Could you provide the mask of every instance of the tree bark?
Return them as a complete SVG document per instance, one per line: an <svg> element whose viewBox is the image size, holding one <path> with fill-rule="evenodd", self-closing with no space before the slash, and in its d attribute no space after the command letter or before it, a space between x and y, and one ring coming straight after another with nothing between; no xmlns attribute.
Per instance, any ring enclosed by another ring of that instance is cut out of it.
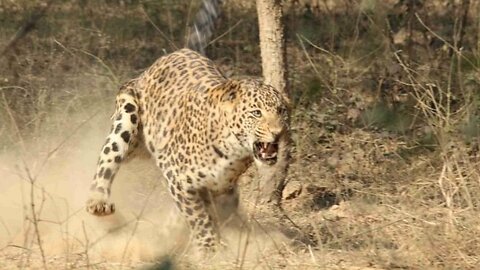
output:
<svg viewBox="0 0 480 270"><path fill-rule="evenodd" d="M258 16L260 43L262 63L263 75L266 83L269 84L288 95L288 91L286 65L286 56L283 21L282 23L283 12L281 2L280 0L257 0L256 3Z"/></svg>
<svg viewBox="0 0 480 270"><path fill-rule="evenodd" d="M283 93L287 100L289 100L289 94L287 81L286 54L283 21L282 23L283 12L280 0L256 0L259 25L260 46L261 52L263 76L266 83L271 85ZM260 180L260 199L261 203L267 203L279 206L281 202L283 190L285 186L287 173L290 160L290 152L291 138L288 130L279 142L279 149L278 162L273 166L265 166L261 164L257 164L257 169Z"/></svg>

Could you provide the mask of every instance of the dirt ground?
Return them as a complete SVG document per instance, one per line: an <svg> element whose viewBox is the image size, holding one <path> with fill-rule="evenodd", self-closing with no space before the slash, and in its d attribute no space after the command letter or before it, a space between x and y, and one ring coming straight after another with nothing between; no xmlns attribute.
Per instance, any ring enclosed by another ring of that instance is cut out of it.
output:
<svg viewBox="0 0 480 270"><path fill-rule="evenodd" d="M241 182L241 206L239 212L222 226L222 238L227 246L215 257L204 260L195 257L188 249L188 231L176 211L163 185L159 172L148 158L133 159L123 166L114 186L113 195L118 211L113 217L99 218L89 216L82 210L99 149L109 128L109 114L112 107L106 98L106 104L92 104L73 114L60 114L48 123L44 130L38 131L41 136L26 139L22 144L33 154L25 155L13 148L6 147L1 156L1 186L2 224L0 269L43 269L42 257L31 216L29 172L35 177L34 199L40 236L47 268L52 269L191 269L395 269L431 269L444 268L437 256L449 254L454 257L463 253L466 245L475 245L476 239L472 238L464 242L479 226L470 227L478 218L465 212L453 213L434 199L422 199L419 189L432 189L438 176L433 169L425 170L431 154L424 154L411 161L400 156L407 143L384 132L367 132L355 129L345 130L330 128L336 122L320 112L297 110L293 122L294 139L297 143L284 195L284 209L291 220L280 223L266 210L255 204L256 193L255 170L251 171ZM458 249L453 252L443 246L456 244ZM475 262L476 255L472 254L466 258ZM441 196L432 192L429 196ZM454 224L449 218L456 217Z"/></svg>

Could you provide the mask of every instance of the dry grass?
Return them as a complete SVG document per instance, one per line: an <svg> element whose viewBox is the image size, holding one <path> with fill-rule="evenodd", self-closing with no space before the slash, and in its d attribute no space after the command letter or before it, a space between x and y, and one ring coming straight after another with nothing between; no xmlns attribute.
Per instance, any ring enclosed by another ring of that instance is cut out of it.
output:
<svg viewBox="0 0 480 270"><path fill-rule="evenodd" d="M436 0L410 11L407 4L392 8L397 1L313 1L309 7L299 4L287 4L288 52L296 108L293 119L295 149L283 206L291 221L279 224L267 210L256 204L254 171L242 181L242 206L238 215L226 221L221 230L228 248L209 260L197 259L189 250L188 234L182 221L178 219L156 169L148 159L133 160L124 166L114 186L113 196L120 212L113 217L101 220L86 215L82 209L100 147L109 128L108 116L113 108L112 98L119 83L137 74L158 56L182 44L186 27L173 22L186 18L198 3L187 1L100 1L95 7L91 2L53 3L37 27L0 58L0 133L4 142L0 147L0 269L135 269L148 267L160 269L384 269L477 269L480 263L479 210L480 175L479 168L479 97L480 21L476 15L480 5L472 0L466 14L464 2ZM232 75L260 75L259 53L256 45L254 7L234 1L226 9L215 40L208 49L209 54ZM35 5L29 1L0 1L0 15L7 18L0 29L0 48L4 47Z"/></svg>

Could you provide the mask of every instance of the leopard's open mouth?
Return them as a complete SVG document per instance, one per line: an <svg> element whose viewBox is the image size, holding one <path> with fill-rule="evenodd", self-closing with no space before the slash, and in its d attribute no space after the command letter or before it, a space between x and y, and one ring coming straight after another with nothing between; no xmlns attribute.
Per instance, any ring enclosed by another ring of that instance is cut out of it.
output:
<svg viewBox="0 0 480 270"><path fill-rule="evenodd" d="M254 157L259 160L269 165L273 165L277 162L278 148L278 143L274 142L273 143L259 142L258 141L253 144L253 149Z"/></svg>

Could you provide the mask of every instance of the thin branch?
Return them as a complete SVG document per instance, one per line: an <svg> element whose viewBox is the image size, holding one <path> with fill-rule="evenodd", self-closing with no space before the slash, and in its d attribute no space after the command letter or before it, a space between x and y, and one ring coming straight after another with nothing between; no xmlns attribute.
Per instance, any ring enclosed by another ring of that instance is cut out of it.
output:
<svg viewBox="0 0 480 270"><path fill-rule="evenodd" d="M142 5L142 10L144 13L146 17L151 24L160 34L169 44L173 50L177 50L178 48L172 40L156 25L151 18L143 6Z"/></svg>
<svg viewBox="0 0 480 270"><path fill-rule="evenodd" d="M72 132L65 137L64 138L57 146L48 152L40 167L40 168L35 176L36 178L41 173L45 166L47 162L61 147L67 143L70 138L74 136L77 132L79 130L87 123L96 116L97 116L100 110L98 110L93 113L86 119L84 120L72 130Z"/></svg>
<svg viewBox="0 0 480 270"><path fill-rule="evenodd" d="M420 24L429 32L434 36L440 40L451 49L458 55L463 59L469 63L474 69L478 71L478 69L474 63L468 58L464 56L461 52L461 49L463 48L458 48L454 46L450 43L444 38L435 32L429 27L425 24L418 14L419 13L415 13L415 15Z"/></svg>
<svg viewBox="0 0 480 270"><path fill-rule="evenodd" d="M211 40L206 46L207 47L211 45L231 32L244 21L242 20L240 20L232 26L223 33Z"/></svg>
<svg viewBox="0 0 480 270"><path fill-rule="evenodd" d="M36 180L32 175L30 172L29 168L25 165L24 169L30 182L30 205L31 209L32 221L34 228L36 236L37 243L39 247L42 259L43 267L44 269L48 269L47 267L44 249L43 248L40 233L38 223L39 225L39 223L35 207L35 194L34 190L35 190L34 184Z"/></svg>

